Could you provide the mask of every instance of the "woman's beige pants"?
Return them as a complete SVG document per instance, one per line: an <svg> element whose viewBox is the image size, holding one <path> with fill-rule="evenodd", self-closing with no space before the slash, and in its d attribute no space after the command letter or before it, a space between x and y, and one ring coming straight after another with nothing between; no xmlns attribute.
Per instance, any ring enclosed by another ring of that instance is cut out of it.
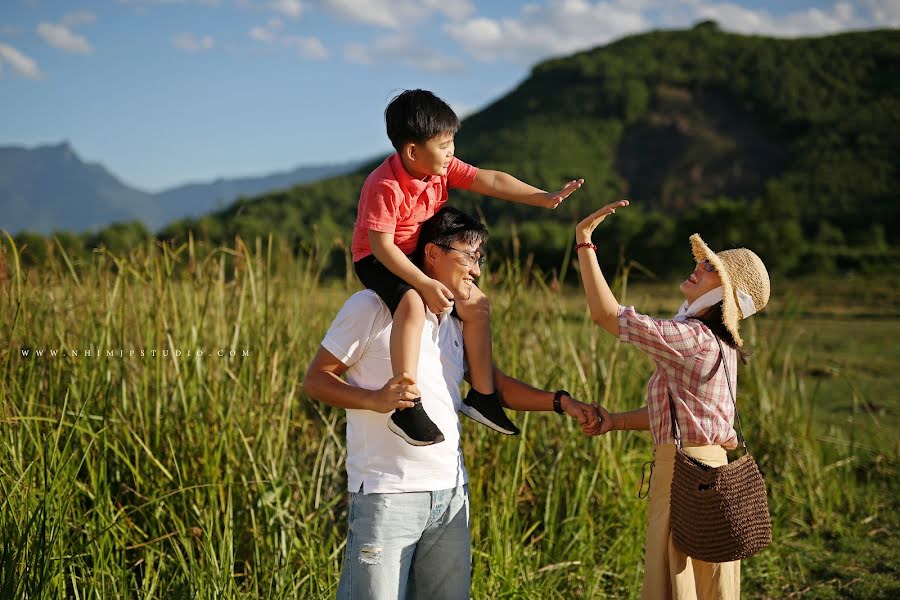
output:
<svg viewBox="0 0 900 600"><path fill-rule="evenodd" d="M649 600L738 599L740 595L740 561L724 563L710 563L689 558L675 546L670 532L670 494L674 465L675 447L672 443L654 447L654 463L650 485L648 516L648 526L645 541L645 570L642 598ZM683 447L687 454L715 467L727 464L726 451L720 446Z"/></svg>

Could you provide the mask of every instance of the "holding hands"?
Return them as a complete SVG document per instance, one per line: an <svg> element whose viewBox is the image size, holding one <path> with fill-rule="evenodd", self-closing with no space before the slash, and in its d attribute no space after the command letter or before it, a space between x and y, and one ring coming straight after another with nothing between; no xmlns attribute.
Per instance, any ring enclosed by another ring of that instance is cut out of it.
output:
<svg viewBox="0 0 900 600"><path fill-rule="evenodd" d="M608 415L604 409L603 413L598 412L596 406L579 401L567 395L563 395L560 402L561 407L565 413L577 420L583 431L586 435L598 435L607 431L611 428L611 422L607 423L605 422Z"/></svg>

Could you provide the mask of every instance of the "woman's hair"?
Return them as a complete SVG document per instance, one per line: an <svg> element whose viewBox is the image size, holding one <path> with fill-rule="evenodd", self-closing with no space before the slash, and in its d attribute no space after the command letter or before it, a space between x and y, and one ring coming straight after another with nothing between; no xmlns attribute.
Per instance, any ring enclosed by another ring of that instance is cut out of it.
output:
<svg viewBox="0 0 900 600"><path fill-rule="evenodd" d="M723 321L722 306L723 306L721 301L707 310L703 315L696 318L705 324L715 335L737 351L739 357L744 364L748 364L751 356L751 351L737 345L732 334L725 326Z"/></svg>

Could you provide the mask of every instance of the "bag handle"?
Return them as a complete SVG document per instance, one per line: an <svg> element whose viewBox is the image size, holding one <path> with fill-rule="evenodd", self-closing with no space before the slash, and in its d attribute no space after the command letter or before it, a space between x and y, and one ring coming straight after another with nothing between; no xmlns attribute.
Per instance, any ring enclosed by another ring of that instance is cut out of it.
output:
<svg viewBox="0 0 900 600"><path fill-rule="evenodd" d="M718 336L714 336L720 349L720 365L724 370L732 401L735 407L735 414L738 426L737 435L745 453L749 454L742 428L742 424L736 402L736 395L734 389L728 370L721 341ZM676 411L671 392L667 390L668 394L670 413L670 420L672 429L672 433L677 449L682 449L682 443L680 433L680 426L678 425Z"/></svg>

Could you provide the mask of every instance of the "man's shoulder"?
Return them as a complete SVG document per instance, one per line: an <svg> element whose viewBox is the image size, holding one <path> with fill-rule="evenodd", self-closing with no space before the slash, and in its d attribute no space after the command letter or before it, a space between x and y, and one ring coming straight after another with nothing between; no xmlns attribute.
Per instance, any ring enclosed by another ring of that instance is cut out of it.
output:
<svg viewBox="0 0 900 600"><path fill-rule="evenodd" d="M349 313L360 316L370 315L372 320L385 315L390 316L390 312L385 304L377 294L377 293L369 289L364 289L353 294L345 301L341 309L340 313Z"/></svg>
<svg viewBox="0 0 900 600"><path fill-rule="evenodd" d="M391 316L387 307L377 294L371 290L366 289L355 293L346 300L335 317L325 338L372 339L387 328L391 322Z"/></svg>

